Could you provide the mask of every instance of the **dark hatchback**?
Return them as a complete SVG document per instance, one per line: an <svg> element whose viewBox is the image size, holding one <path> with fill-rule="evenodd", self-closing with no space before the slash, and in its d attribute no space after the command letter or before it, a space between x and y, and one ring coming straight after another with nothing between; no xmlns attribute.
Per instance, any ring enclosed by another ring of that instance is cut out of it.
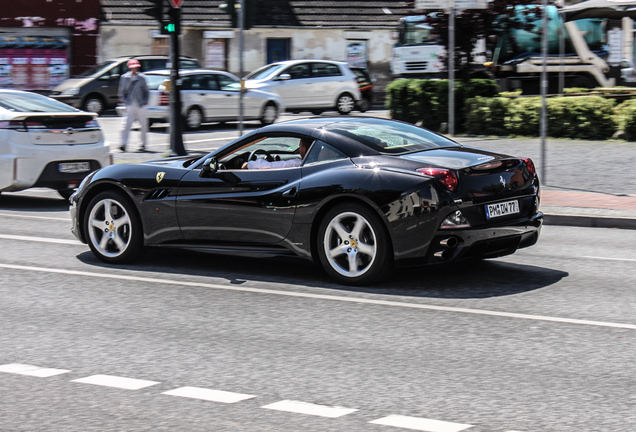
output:
<svg viewBox="0 0 636 432"><path fill-rule="evenodd" d="M111 264L133 261L148 246L232 253L240 252L296 255L316 262L333 278L343 284L362 285L377 282L389 276L395 264L425 265L503 256L537 243L544 215L539 211L539 180L531 160L467 147L427 130L406 123L368 117L346 118L318 117L264 126L202 157L184 157L106 167L90 175L71 198L72 231L100 259ZM241 170L247 161L261 158L271 161L298 160L293 168ZM300 148L301 140L312 143L303 158Z"/></svg>
<svg viewBox="0 0 636 432"><path fill-rule="evenodd" d="M361 94L361 98L357 105L358 110L361 112L365 112L372 108L373 100L374 100L372 80L369 73L366 69L363 68L349 67L356 76L357 81L359 85L359 89Z"/></svg>

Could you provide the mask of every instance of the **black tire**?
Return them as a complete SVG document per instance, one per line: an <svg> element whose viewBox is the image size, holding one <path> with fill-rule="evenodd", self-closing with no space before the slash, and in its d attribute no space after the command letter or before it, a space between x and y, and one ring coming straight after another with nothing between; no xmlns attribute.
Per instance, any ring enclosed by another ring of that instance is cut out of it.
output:
<svg viewBox="0 0 636 432"><path fill-rule="evenodd" d="M362 97L358 104L358 110L363 113L369 110L371 106L371 104L368 98L364 97Z"/></svg>
<svg viewBox="0 0 636 432"><path fill-rule="evenodd" d="M313 110L311 111L313 115L320 115L324 112L321 110Z"/></svg>
<svg viewBox="0 0 636 432"><path fill-rule="evenodd" d="M89 95L84 101L82 108L84 111L97 113L98 115L102 115L105 109L105 104L104 100L101 96L97 95Z"/></svg>
<svg viewBox="0 0 636 432"><path fill-rule="evenodd" d="M338 112L342 115L347 115L353 111L355 107L356 103L355 99L348 93L344 93L338 97L336 104L336 108Z"/></svg>
<svg viewBox="0 0 636 432"><path fill-rule="evenodd" d="M572 78L571 79L569 83L568 87L575 88L592 88L596 86L594 80L587 76L583 75L579 75Z"/></svg>
<svg viewBox="0 0 636 432"><path fill-rule="evenodd" d="M318 257L322 267L327 274L340 283L348 285L365 285L380 282L390 275L393 265L392 251L390 239L378 215L369 208L361 204L353 203L338 205L328 211L320 222L316 240Z"/></svg>
<svg viewBox="0 0 636 432"><path fill-rule="evenodd" d="M69 200L70 196L76 191L73 189L59 189L61 190L57 190L58 194L63 198L67 200Z"/></svg>
<svg viewBox="0 0 636 432"><path fill-rule="evenodd" d="M263 125L269 125L274 123L278 117L279 113L278 107L273 103L269 102L263 107L262 114L259 122Z"/></svg>
<svg viewBox="0 0 636 432"><path fill-rule="evenodd" d="M196 107L192 107L187 113L184 119L186 129L191 130L198 130L203 122L203 114L201 110Z"/></svg>
<svg viewBox="0 0 636 432"><path fill-rule="evenodd" d="M125 263L134 261L141 256L144 250L142 224L136 209L130 201L122 192L113 190L103 192L95 196L90 202L84 214L83 223L86 239L91 250L96 257L107 263Z"/></svg>

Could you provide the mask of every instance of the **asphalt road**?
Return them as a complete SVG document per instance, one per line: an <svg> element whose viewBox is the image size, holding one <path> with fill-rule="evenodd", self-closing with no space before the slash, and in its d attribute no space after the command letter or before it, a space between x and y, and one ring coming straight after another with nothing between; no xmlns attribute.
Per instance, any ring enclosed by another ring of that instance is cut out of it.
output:
<svg viewBox="0 0 636 432"><path fill-rule="evenodd" d="M514 255L473 265L399 271L390 282L362 289L337 286L308 262L289 258L258 259L151 250L135 265L105 266L72 237L66 203L50 191L34 190L0 197L0 431L210 431L219 432L342 431L362 432L407 430L493 432L633 432L636 428L636 336L633 288L636 284L636 231L546 226L539 243Z"/></svg>

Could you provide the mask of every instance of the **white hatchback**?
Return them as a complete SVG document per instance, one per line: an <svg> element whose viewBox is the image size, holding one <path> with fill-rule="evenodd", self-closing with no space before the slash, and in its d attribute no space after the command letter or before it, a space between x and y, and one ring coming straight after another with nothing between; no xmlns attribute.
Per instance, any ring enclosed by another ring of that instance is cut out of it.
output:
<svg viewBox="0 0 636 432"><path fill-rule="evenodd" d="M245 85L248 88L268 91L279 94L287 111L294 112L309 111L318 115L324 111L336 110L341 114L348 114L354 109L361 98L357 77L349 68L346 63L326 60L289 60L266 65L247 75Z"/></svg>
<svg viewBox="0 0 636 432"><path fill-rule="evenodd" d="M16 90L0 90L0 192L13 192L35 187L45 187L57 190L62 197L68 198L83 179L91 172L113 163L113 158L108 145L96 120L97 114L85 112L53 99L34 93Z"/></svg>

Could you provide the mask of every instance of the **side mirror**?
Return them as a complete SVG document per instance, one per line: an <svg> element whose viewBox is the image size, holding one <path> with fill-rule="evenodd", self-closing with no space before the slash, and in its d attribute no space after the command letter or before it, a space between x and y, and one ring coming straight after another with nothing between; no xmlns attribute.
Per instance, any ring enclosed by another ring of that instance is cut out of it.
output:
<svg viewBox="0 0 636 432"><path fill-rule="evenodd" d="M207 177L214 173L218 172L218 162L216 158L212 157L210 157L205 160L201 168L201 170L199 174L200 177Z"/></svg>
<svg viewBox="0 0 636 432"><path fill-rule="evenodd" d="M291 79L291 75L287 73L284 73L278 76L278 80L289 80Z"/></svg>

